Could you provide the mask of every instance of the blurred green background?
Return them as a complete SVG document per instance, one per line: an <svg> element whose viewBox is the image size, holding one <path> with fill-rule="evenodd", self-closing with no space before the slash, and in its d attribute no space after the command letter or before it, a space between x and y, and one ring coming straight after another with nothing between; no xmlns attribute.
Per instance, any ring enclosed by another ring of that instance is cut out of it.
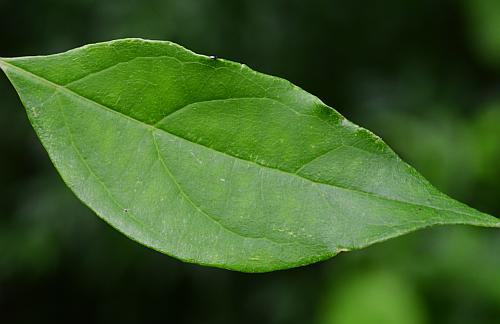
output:
<svg viewBox="0 0 500 324"><path fill-rule="evenodd" d="M0 0L0 55L6 57L59 52L88 43L127 37L137 37L175 41L197 52L243 62L259 71L284 77L317 96L356 123L373 130L442 191L482 211L500 216L500 1L496 0L349 0L300 1L248 0L102 0ZM265 274L250 275L182 263L132 242L97 218L65 187L33 132L18 98L4 75L0 75L0 323L68 322L73 323L334 323L346 324L381 323L500 323L500 230L456 226L432 228L373 246L365 250L343 254L325 262L302 268Z"/></svg>

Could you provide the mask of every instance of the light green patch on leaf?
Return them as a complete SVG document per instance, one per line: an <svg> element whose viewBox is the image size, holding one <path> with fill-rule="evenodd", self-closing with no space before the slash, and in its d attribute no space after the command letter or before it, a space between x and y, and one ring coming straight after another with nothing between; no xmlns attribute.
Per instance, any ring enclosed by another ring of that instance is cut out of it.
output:
<svg viewBox="0 0 500 324"><path fill-rule="evenodd" d="M353 124L318 99L285 80L256 72L241 64L196 54L170 42L125 39L86 46L56 55L2 59L0 65L17 90L35 130L65 182L79 198L107 222L134 240L152 248L185 261L248 272L262 272L299 266L326 259L344 251L359 249L422 228L439 224L467 224L479 226L500 227L499 220L453 200L437 190L412 168L401 160L382 140L370 132Z"/></svg>

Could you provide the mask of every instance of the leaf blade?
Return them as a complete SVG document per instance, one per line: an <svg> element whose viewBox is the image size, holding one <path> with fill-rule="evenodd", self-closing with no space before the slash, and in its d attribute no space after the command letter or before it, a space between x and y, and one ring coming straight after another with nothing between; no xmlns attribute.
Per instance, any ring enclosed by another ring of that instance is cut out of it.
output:
<svg viewBox="0 0 500 324"><path fill-rule="evenodd" d="M441 194L413 169L400 160L385 143L371 133L354 125L317 99L284 80L259 74L242 65L220 60L214 61L169 43L137 40L122 40L94 45L52 56L3 60L2 67L18 90L34 127L63 178L77 196L100 216L131 238L160 251L187 261L251 272L269 271L301 265L324 259L343 251L359 248L427 226L458 223L499 227L497 218L480 213ZM79 67L72 66L77 58L82 62ZM81 181L82 174L92 180Z"/></svg>

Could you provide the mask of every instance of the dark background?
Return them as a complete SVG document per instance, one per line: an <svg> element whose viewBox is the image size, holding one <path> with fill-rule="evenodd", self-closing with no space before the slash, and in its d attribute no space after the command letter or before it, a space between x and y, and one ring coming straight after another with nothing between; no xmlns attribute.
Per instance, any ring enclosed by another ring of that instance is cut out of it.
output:
<svg viewBox="0 0 500 324"><path fill-rule="evenodd" d="M138 37L174 41L197 52L243 62L262 72L284 77L317 96L356 123L374 131L442 191L482 211L500 216L500 1L496 0L343 0L308 1L234 0L122 1L114 0L0 0L0 57L55 53L89 43L127 37ZM499 230L456 226L438 227L412 234L359 251L343 254L325 262L302 268L265 274L251 275L183 263L134 243L96 217L65 187L33 132L18 98L4 75L0 75L0 323L161 323L437 323L500 323L500 234Z"/></svg>

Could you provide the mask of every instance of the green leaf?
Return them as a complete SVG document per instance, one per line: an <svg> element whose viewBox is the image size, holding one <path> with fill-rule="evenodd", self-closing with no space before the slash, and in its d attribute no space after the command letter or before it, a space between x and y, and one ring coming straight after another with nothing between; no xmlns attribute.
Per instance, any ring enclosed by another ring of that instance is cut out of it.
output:
<svg viewBox="0 0 500 324"><path fill-rule="evenodd" d="M304 265L331 257L342 251L357 249L422 228L438 224L466 224L500 228L499 220L460 203L439 192L411 167L406 164L377 136L355 125L316 98L285 80L255 72L244 65L196 54L170 42L125 39L86 46L56 55L2 59L0 65L17 90L35 130L65 182L83 202L114 227L140 243L185 261L249 272L262 272Z"/></svg>

